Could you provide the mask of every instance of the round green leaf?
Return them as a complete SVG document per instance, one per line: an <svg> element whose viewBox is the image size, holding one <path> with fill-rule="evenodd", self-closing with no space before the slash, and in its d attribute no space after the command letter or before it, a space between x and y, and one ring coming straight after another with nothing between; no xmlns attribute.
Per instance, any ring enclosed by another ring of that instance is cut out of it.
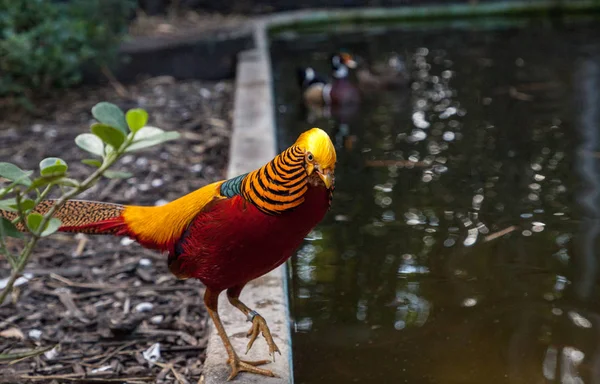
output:
<svg viewBox="0 0 600 384"><path fill-rule="evenodd" d="M43 177L47 177L58 176L63 174L67 171L68 167L65 161L59 158L51 157L43 159L40 163L40 173Z"/></svg>
<svg viewBox="0 0 600 384"><path fill-rule="evenodd" d="M43 237L48 236L54 233L60 228L61 224L62 224L60 219L56 218L51 218L46 226L46 228L42 231L41 236Z"/></svg>
<svg viewBox="0 0 600 384"><path fill-rule="evenodd" d="M75 188L80 186L80 184L77 180L69 178L63 177L59 179L54 182L58 185L73 187Z"/></svg>
<svg viewBox="0 0 600 384"><path fill-rule="evenodd" d="M15 212L17 211L16 206L16 199L14 198L10 198L6 199L0 200L0 210L10 211L11 212Z"/></svg>
<svg viewBox="0 0 600 384"><path fill-rule="evenodd" d="M26 211L34 208L35 207L35 203L33 200L29 199L24 199L26 200L21 201L21 206L22 210Z"/></svg>
<svg viewBox="0 0 600 384"><path fill-rule="evenodd" d="M87 133L78 135L75 139L75 142L77 146L86 151L95 155L103 157L104 153L104 144L101 139L97 136L93 134Z"/></svg>
<svg viewBox="0 0 600 384"><path fill-rule="evenodd" d="M179 133L174 131L166 132L161 129L154 127L150 127L146 126L139 130L136 134L135 139L132 144L127 147L126 152L130 152L141 149L149 147L168 141L177 139L181 136Z"/></svg>
<svg viewBox="0 0 600 384"><path fill-rule="evenodd" d="M99 168L102 164L103 163L95 159L83 159L85 160L81 160L81 162L87 165L92 166Z"/></svg>
<svg viewBox="0 0 600 384"><path fill-rule="evenodd" d="M135 138L135 142L143 140L145 140L154 136L164 133L165 131L159 128L151 126L145 126L136 133Z"/></svg>
<svg viewBox="0 0 600 384"><path fill-rule="evenodd" d="M31 183L30 189L34 189L43 187L49 184L54 183L63 178L64 177L64 173L56 173L58 174L53 174L49 176L43 176L33 180L32 185Z"/></svg>
<svg viewBox="0 0 600 384"><path fill-rule="evenodd" d="M129 110L126 114L126 120L128 124L131 131L135 133L145 126L148 120L148 114L145 110L137 108L138 109L133 109Z"/></svg>
<svg viewBox="0 0 600 384"><path fill-rule="evenodd" d="M17 229L11 222L11 221L3 217L0 217L0 236L3 237L7 237L22 238L23 234L17 230Z"/></svg>
<svg viewBox="0 0 600 384"><path fill-rule="evenodd" d="M32 213L27 216L27 225L29 229L33 232L35 232L38 230L41 223L43 219L42 215L38 213Z"/></svg>
<svg viewBox="0 0 600 384"><path fill-rule="evenodd" d="M15 198L10 198L8 199L0 200L0 209L13 212L18 212L18 207L17 202ZM34 201L30 199L26 199L21 201L21 210L26 211L32 209L35 205Z"/></svg>
<svg viewBox="0 0 600 384"><path fill-rule="evenodd" d="M4 162L0 162L0 176L14 182L27 186L31 185L31 181L28 176L34 173L31 171L24 171L15 165L11 163Z"/></svg>
<svg viewBox="0 0 600 384"><path fill-rule="evenodd" d="M92 114L99 122L117 129L121 131L123 134L127 134L127 123L125 115L121 109L117 106L111 103L105 102L101 102L92 107Z"/></svg>
<svg viewBox="0 0 600 384"><path fill-rule="evenodd" d="M125 134L120 130L109 125L96 123L91 126L92 133L99 137L105 143L111 145L114 149L118 149L122 145L125 140Z"/></svg>

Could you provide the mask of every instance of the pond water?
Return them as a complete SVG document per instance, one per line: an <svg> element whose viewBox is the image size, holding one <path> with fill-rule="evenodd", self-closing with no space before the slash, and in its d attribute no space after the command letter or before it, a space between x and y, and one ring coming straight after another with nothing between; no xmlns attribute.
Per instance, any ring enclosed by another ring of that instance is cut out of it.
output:
<svg viewBox="0 0 600 384"><path fill-rule="evenodd" d="M335 137L338 148L335 195L331 212L309 236L292 262L290 286L295 378L296 384L347 383L600 383L600 306L598 286L600 235L600 29L596 23L533 20L492 30L476 27L421 29L376 29L347 33L275 36L272 47L280 147L290 145L301 131L317 125ZM356 114L337 118L318 117L308 122L295 81L295 66L311 64L328 75L328 55L340 47L371 60L383 60L391 51L401 54L410 70L412 84L407 89L369 94Z"/></svg>

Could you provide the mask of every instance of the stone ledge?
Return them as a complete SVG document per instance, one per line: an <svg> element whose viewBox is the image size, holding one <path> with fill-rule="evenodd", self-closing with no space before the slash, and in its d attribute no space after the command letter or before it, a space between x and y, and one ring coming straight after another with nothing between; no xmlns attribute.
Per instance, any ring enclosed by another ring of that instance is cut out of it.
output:
<svg viewBox="0 0 600 384"><path fill-rule="evenodd" d="M233 126L228 177L233 177L255 169L270 161L276 155L276 146L271 73L268 50L255 50L240 52L237 68ZM289 308L287 300L286 264L261 277L248 283L242 293L240 299L251 308L255 309L267 320L273 337L281 352L273 363L263 366L273 372L279 377L269 378L241 372L234 382L246 384L255 383L276 384L293 383L289 313ZM255 360L268 359L268 346L261 335L248 355L244 355L247 343L246 333L250 327L240 312L229 304L225 294L222 294L219 301L219 313L233 346L242 359ZM206 384L218 384L226 382L231 368L226 364L227 356L221 340L211 322L210 333L202 382Z"/></svg>

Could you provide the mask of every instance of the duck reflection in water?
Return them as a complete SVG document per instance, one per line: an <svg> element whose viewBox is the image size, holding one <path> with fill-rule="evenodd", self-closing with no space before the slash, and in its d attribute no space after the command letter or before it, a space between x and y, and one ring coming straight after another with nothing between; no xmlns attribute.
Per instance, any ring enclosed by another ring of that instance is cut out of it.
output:
<svg viewBox="0 0 600 384"><path fill-rule="evenodd" d="M335 122L332 134L335 144L338 149L344 148L351 151L356 138L350 135L350 125L353 119L358 115L361 99L359 90L350 79L350 70L356 68L356 62L350 54L345 52L338 52L330 55L331 71L331 81L311 67L297 68L297 79L302 92L303 104L305 108L302 112L306 115L306 119L309 124L313 124L320 119L333 119Z"/></svg>

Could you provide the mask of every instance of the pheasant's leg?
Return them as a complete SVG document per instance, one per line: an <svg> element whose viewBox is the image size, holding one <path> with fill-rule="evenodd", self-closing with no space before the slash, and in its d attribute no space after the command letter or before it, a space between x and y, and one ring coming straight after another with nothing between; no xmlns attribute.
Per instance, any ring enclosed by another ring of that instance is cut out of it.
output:
<svg viewBox="0 0 600 384"><path fill-rule="evenodd" d="M239 296L244 286L238 286L227 289L228 298L231 304L247 316L248 321L252 321L252 326L248 332L247 336L251 338L247 346L246 353L250 350L259 334L262 333L269 347L269 353L275 362L275 351L281 355L281 352L273 340L270 330L264 318L255 311L251 309L239 300Z"/></svg>
<svg viewBox="0 0 600 384"><path fill-rule="evenodd" d="M230 376L228 377L228 381L236 377L238 373L244 371L258 374L266 376L275 377L273 372L265 369L257 368L258 365L262 365L268 363L268 360L258 361L246 361L240 360L233 347L226 333L219 316L218 311L218 296L220 292L214 292L209 289L206 289L204 300L207 310L214 324L228 354L228 359L227 363L230 365L232 370Z"/></svg>

